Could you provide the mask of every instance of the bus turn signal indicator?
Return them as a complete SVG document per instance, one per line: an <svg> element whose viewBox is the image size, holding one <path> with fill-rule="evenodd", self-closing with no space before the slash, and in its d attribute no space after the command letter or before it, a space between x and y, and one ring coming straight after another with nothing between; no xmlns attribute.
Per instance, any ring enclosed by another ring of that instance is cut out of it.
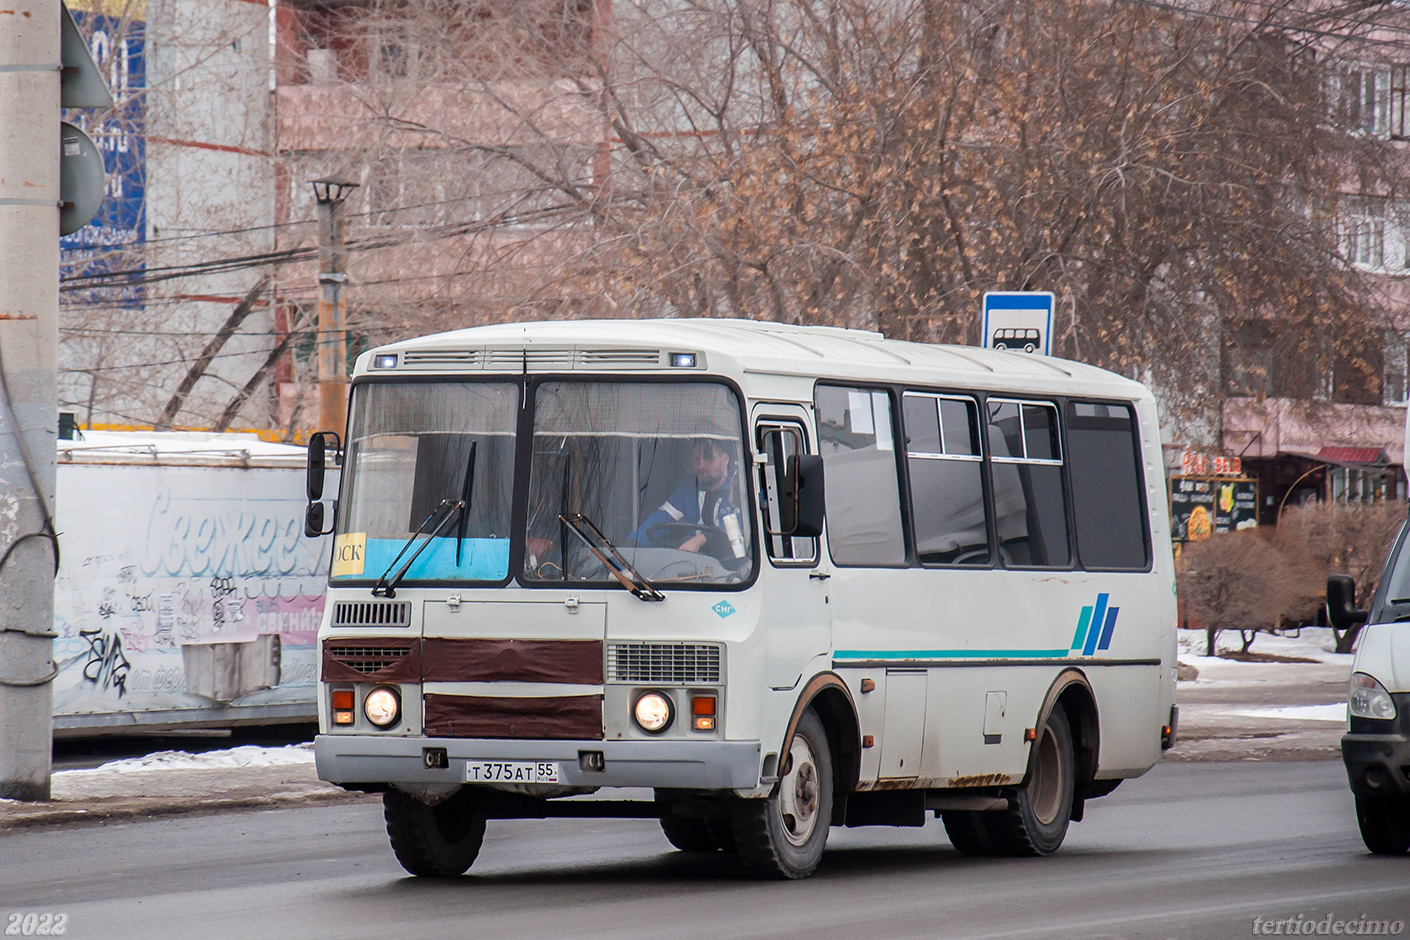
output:
<svg viewBox="0 0 1410 940"><path fill-rule="evenodd" d="M692 698L693 728L698 731L714 731L716 718L716 697L712 695L698 696Z"/></svg>

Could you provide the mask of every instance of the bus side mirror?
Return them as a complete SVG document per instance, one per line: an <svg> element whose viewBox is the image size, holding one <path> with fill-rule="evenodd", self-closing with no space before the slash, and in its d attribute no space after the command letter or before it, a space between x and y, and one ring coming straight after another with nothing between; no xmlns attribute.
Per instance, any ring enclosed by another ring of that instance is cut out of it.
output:
<svg viewBox="0 0 1410 940"><path fill-rule="evenodd" d="M817 455L797 455L790 458L787 465L784 488L786 494L792 493L793 499L785 498L784 504L795 506L796 515L792 533L795 537L812 538L821 536L825 512L823 458Z"/></svg>
<svg viewBox="0 0 1410 940"><path fill-rule="evenodd" d="M307 537L320 537L331 533L331 527L325 528L325 505L321 502L310 502L306 508L304 532Z"/></svg>
<svg viewBox="0 0 1410 940"><path fill-rule="evenodd" d="M1326 589L1326 606L1328 621L1336 630L1343 632L1357 624L1365 623L1369 615L1369 610L1355 608L1355 580L1348 575L1333 575L1328 578Z"/></svg>
<svg viewBox="0 0 1410 940"><path fill-rule="evenodd" d="M334 432L325 431L312 434L308 442L307 459L307 473L306 488L308 501L312 503L321 499L323 495L328 447L328 439L332 438L335 455L340 448L339 436Z"/></svg>
<svg viewBox="0 0 1410 940"><path fill-rule="evenodd" d="M332 529L331 525L325 528L325 508L321 501L325 484L325 474L330 437L336 461L341 448L340 440L336 432L318 432L310 436L308 446L306 480L306 491L308 502L306 509L304 530L306 537L318 537L329 534Z"/></svg>

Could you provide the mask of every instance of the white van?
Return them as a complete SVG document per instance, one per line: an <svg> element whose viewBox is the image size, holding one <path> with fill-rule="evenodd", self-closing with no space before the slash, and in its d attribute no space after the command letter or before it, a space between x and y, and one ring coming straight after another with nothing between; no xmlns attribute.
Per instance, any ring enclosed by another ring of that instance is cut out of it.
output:
<svg viewBox="0 0 1410 940"><path fill-rule="evenodd" d="M1329 577L1326 596L1329 621L1340 631L1364 622L1356 644L1348 695L1349 732L1342 738L1342 752L1351 788L1355 796L1359 828L1367 848L1374 853L1400 855L1410 850L1410 548L1406 548L1410 522L1402 527L1385 562L1375 594L1368 609L1355 607L1355 582L1347 575Z"/></svg>
<svg viewBox="0 0 1410 940"><path fill-rule="evenodd" d="M474 862L488 818L604 816L657 818L671 843L684 850L730 852L763 877L803 878L819 864L830 825L919 825L938 812L955 847L968 854L1045 855L1055 851L1087 802L1150 768L1174 739L1176 604L1164 475L1154 399L1142 385L1086 365L1018 353L891 342L874 333L728 320L617 321L487 326L397 343L363 354L355 369L337 505L329 526L322 497L326 432L311 442L308 531L335 534L321 657L317 767L323 780L381 793L396 857L415 875L461 874ZM617 788L651 788L653 799L605 799Z"/></svg>

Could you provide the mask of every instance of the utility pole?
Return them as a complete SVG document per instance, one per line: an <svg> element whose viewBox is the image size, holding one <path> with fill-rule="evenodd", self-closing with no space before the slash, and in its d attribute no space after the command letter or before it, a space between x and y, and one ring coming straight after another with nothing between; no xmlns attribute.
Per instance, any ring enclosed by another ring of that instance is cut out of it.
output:
<svg viewBox="0 0 1410 940"><path fill-rule="evenodd" d="M343 228L340 209L344 200L359 184L331 179L311 181L318 205L320 275L320 292L317 321L319 400L319 429L344 433L347 406L346 317L342 288L347 279Z"/></svg>
<svg viewBox="0 0 1410 940"><path fill-rule="evenodd" d="M24 4L23 15L0 16L0 400L0 616L0 798L44 800L50 797L53 655L53 581L58 558L51 511L54 504L57 425L56 359L59 265L61 0L34 0Z"/></svg>

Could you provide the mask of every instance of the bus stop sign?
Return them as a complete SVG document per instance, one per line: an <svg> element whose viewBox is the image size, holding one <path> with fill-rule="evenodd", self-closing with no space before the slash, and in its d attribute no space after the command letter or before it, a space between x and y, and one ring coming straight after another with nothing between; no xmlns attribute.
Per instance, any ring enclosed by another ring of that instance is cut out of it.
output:
<svg viewBox="0 0 1410 940"><path fill-rule="evenodd" d="M1054 295L1050 291L1032 292L987 292L983 299L981 345L985 348L1010 350L1051 356L1051 342L1054 314Z"/></svg>

